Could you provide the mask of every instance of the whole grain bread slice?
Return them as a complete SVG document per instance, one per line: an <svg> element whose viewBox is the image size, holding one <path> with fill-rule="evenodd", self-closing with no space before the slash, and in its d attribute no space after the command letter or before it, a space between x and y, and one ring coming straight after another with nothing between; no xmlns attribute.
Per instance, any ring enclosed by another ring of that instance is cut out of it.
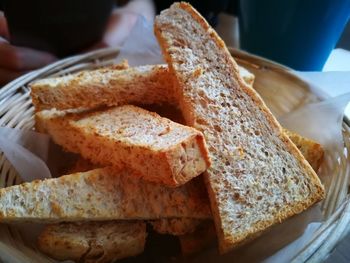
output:
<svg viewBox="0 0 350 263"><path fill-rule="evenodd" d="M46 226L44 230L38 237L38 246L40 251L57 260L72 260L76 262L93 263L109 263L124 258L138 255L143 252L145 245L147 233L146 232L146 225L143 221L135 222L124 222L111 221L107 222L95 222L73 223L62 223Z"/></svg>
<svg viewBox="0 0 350 263"><path fill-rule="evenodd" d="M93 162L105 166L118 166L122 163L135 170L137 175L148 181L158 182L170 186L179 186L204 172L210 163L204 137L201 132L189 127L171 121L156 114L135 106L126 105L101 111L66 114L65 112L53 110L38 112L36 116L37 126L47 131L55 142L67 150L79 154Z"/></svg>
<svg viewBox="0 0 350 263"><path fill-rule="evenodd" d="M77 73L70 75L61 77L42 79L30 84L32 101L37 111L54 108L61 110L81 108L86 108L90 109L102 106L115 106L127 104L167 104L176 105L171 77L169 73L167 65L147 65L132 68L111 66L110 67ZM252 86L254 79L254 75L247 70L240 67L240 72L244 80Z"/></svg>
<svg viewBox="0 0 350 263"><path fill-rule="evenodd" d="M113 67L104 68L90 71L84 71L79 73L56 78L49 78L39 80L30 84L32 101L37 111L54 108L62 110L66 109L81 108L95 108L102 105L113 106L136 103L151 104L155 103L160 104L165 102L169 103L175 101L173 98L172 85L169 79L168 68L164 65L147 65L132 68L122 69L116 69Z"/></svg>
<svg viewBox="0 0 350 263"><path fill-rule="evenodd" d="M67 175L61 177L32 182L0 189L0 222L6 222L27 221L45 223L55 222L94 221L128 219L150 219L182 217L197 218L211 218L211 213L205 187L197 187L203 182L197 178L182 186L175 188L169 188L158 184L147 182L132 175L128 169L102 168L86 172Z"/></svg>
<svg viewBox="0 0 350 263"><path fill-rule="evenodd" d="M238 68L223 42L196 10L186 3L176 3L155 18L155 32L170 70L174 78L174 83L181 109L187 124L201 130L205 135L213 165L204 173L217 232L220 252L224 253L257 235L272 225L302 211L323 198L324 190L316 174L295 146L283 132L279 124L256 92L244 83L239 74Z"/></svg>

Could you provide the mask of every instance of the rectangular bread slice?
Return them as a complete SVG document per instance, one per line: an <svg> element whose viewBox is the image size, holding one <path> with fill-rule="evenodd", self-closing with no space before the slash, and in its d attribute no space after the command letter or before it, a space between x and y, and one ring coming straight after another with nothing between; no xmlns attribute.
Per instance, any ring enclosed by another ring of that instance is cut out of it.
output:
<svg viewBox="0 0 350 263"><path fill-rule="evenodd" d="M180 186L205 171L210 163L204 137L201 132L189 127L171 121L156 114L135 106L125 105L102 111L66 114L55 110L43 111L36 114L37 126L47 131L56 143L60 145L68 151L81 154L86 159L104 166L118 166L122 163L133 169L145 180L164 184L170 186Z"/></svg>
<svg viewBox="0 0 350 263"><path fill-rule="evenodd" d="M155 32L170 70L173 75L180 107L187 124L201 130L205 135L213 165L204 174L218 237L220 253L224 253L257 235L271 226L293 215L301 212L324 197L324 189L316 174L295 146L283 132L279 124L256 92L244 83L239 74L238 68L223 42L196 10L186 3L176 3L155 18Z"/></svg>
<svg viewBox="0 0 350 263"><path fill-rule="evenodd" d="M57 260L72 260L76 262L93 263L114 262L115 260L138 255L144 251L147 233L146 232L146 225L143 221L137 222L121 222L112 221L108 222L96 222L74 223L61 223L47 226L38 238L38 246L40 251Z"/></svg>
<svg viewBox="0 0 350 263"><path fill-rule="evenodd" d="M175 105L176 101L174 97L173 85L166 65L148 65L132 68L120 68L111 67L82 72L62 77L41 79L30 84L32 101L37 111L54 108L60 110L80 108L86 108L90 109L105 105L108 106L116 106L126 104L168 104ZM244 80L252 86L254 79L254 75L247 70L240 67L240 72Z"/></svg>
<svg viewBox="0 0 350 263"><path fill-rule="evenodd" d="M62 110L76 108L93 108L104 105L109 106L115 106L134 103L151 104L155 103L160 104L167 102L174 102L173 96L171 79L169 79L168 68L164 65L147 65L138 67L120 70L112 67L99 69L90 71L84 71L79 73L57 78L49 78L39 80L30 84L32 101L37 111L54 108Z"/></svg>
<svg viewBox="0 0 350 263"><path fill-rule="evenodd" d="M149 183L134 176L125 169L102 168L86 172L67 175L61 177L32 182L0 189L0 222L6 222L27 221L45 223L55 222L92 221L128 219L152 219L181 217L198 218L210 218L211 214L206 191L204 186L198 187L202 182L196 178L183 186L175 188L170 188L154 183Z"/></svg>

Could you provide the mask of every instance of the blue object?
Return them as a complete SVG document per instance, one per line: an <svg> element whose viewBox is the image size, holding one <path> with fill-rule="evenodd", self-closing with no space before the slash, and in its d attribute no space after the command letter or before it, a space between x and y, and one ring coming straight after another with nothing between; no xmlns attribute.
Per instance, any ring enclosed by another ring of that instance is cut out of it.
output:
<svg viewBox="0 0 350 263"><path fill-rule="evenodd" d="M240 25L240 40L241 48L254 54L262 56L288 66L294 69L304 71L321 71L330 53L334 48L348 20L350 12L350 0L264 0L241 0L239 13Z"/></svg>

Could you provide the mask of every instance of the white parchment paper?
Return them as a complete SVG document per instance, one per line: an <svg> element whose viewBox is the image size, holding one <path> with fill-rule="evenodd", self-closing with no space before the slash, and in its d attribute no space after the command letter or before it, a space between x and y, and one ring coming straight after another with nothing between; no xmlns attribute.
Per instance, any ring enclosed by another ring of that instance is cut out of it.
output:
<svg viewBox="0 0 350 263"><path fill-rule="evenodd" d="M129 36L125 41L116 60L116 63L120 63L123 59L127 59L130 66L137 66L146 65L161 64L165 63L163 58L161 52L159 45L153 33L153 25L147 22L145 18L140 16L137 21L134 27Z"/></svg>
<svg viewBox="0 0 350 263"><path fill-rule="evenodd" d="M17 129L13 129L5 127L0 127L0 150L2 150L7 158L16 169L24 181L31 181L35 179L42 179L51 177L50 171L45 163L47 161L49 141L49 136L47 135L31 131L24 131Z"/></svg>
<svg viewBox="0 0 350 263"><path fill-rule="evenodd" d="M232 258L237 262L251 262L265 260L265 262L288 262L310 238L322 219L321 212L319 206L315 206L306 212L296 216L279 225L275 226L265 234L249 245L232 253L220 257L220 262L232 262ZM330 154L332 151L341 149L342 143L341 124L345 105L350 99L350 93L342 96L330 99L320 103L309 105L280 119L283 126L321 143L326 149L326 154ZM48 136L31 131L23 131L16 129L0 128L0 149L16 169L24 181L31 181L35 179L50 178L50 171L45 163L49 157L49 141ZM153 27L140 18L126 41L122 47L116 63L126 58L131 66L164 63L158 44L153 34ZM18 253L17 259L15 251L19 248L9 240L5 239L7 228L0 226L0 258L4 260L9 256L13 257L13 262L23 262L24 253ZM18 227L26 240L33 243L42 226L31 224L25 224ZM209 249L196 258L193 262L218 262L218 255L216 249Z"/></svg>

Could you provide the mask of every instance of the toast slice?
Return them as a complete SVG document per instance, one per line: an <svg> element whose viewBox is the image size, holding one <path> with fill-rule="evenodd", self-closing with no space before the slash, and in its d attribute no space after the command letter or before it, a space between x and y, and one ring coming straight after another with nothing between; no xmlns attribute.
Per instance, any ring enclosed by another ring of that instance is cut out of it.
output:
<svg viewBox="0 0 350 263"><path fill-rule="evenodd" d="M93 263L113 262L116 260L137 255L143 252L145 246L147 233L146 232L146 224L142 222L118 222L113 221L109 222L97 222L75 223L63 223L51 225L46 227L43 232L39 235L38 242L39 249L44 253L53 258L59 260L73 260L77 262Z"/></svg>
<svg viewBox="0 0 350 263"><path fill-rule="evenodd" d="M90 71L84 71L79 73L57 78L49 78L39 80L30 84L32 101L37 111L54 108L62 110L77 108L95 108L103 105L110 106L115 106L134 103L151 104L155 103L160 104L166 102L174 102L173 96L173 92L168 92L173 88L169 79L168 68L164 65L156 65L154 66L142 66L120 70L112 67L99 69Z"/></svg>
<svg viewBox="0 0 350 263"><path fill-rule="evenodd" d="M82 173L78 173L41 181L32 182L0 189L0 222L13 222L27 221L44 223L57 222L119 220L173 218L181 217L198 218L211 218L211 213L204 185L201 187L197 186L203 182L197 178L182 186L175 188L170 188L154 183L149 183L134 176L127 169L103 168Z"/></svg>
<svg viewBox="0 0 350 263"><path fill-rule="evenodd" d="M37 111L54 108L61 110L81 108L85 108L90 109L102 106L116 106L126 104L168 104L175 105L176 101L174 95L172 82L166 65L147 65L133 68L119 67L120 68L111 67L82 72L62 77L42 79L30 84L32 101ZM248 83L252 85L255 76L247 70L240 67L240 72L244 80Z"/></svg>
<svg viewBox="0 0 350 263"><path fill-rule="evenodd" d="M317 172L323 161L324 153L323 147L318 143L313 140L303 137L300 135L291 131L284 129L284 132L291 140L297 147L305 158L309 163L311 165L315 172Z"/></svg>
<svg viewBox="0 0 350 263"><path fill-rule="evenodd" d="M238 67L228 51L224 43L199 13L186 3L176 3L155 18L155 32L173 77L178 100L187 125L195 127L204 133L212 160L212 165L204 174L219 242L219 249L222 254L256 236L269 227L293 215L301 212L324 197L324 189L316 174L295 146L283 132L281 127L259 96L251 87L247 86L239 75Z"/></svg>
<svg viewBox="0 0 350 263"><path fill-rule="evenodd" d="M120 259L132 256L136 256L144 251L147 233L146 232L146 224L143 222L118 222L112 221L110 222L97 222L75 223L61 223L47 226L38 238L38 246L41 251L51 257L57 260L72 260L77 262L92 263L92 262L101 263L113 262Z"/></svg>
<svg viewBox="0 0 350 263"><path fill-rule="evenodd" d="M55 142L60 145L68 151L81 154L86 159L104 166L118 166L122 163L136 171L135 175L141 176L145 180L164 184L170 186L179 186L204 172L210 164L204 137L201 132L189 127L171 121L158 115L135 106L126 105L102 111L66 114L55 110L43 111L36 114L37 125L48 132Z"/></svg>

